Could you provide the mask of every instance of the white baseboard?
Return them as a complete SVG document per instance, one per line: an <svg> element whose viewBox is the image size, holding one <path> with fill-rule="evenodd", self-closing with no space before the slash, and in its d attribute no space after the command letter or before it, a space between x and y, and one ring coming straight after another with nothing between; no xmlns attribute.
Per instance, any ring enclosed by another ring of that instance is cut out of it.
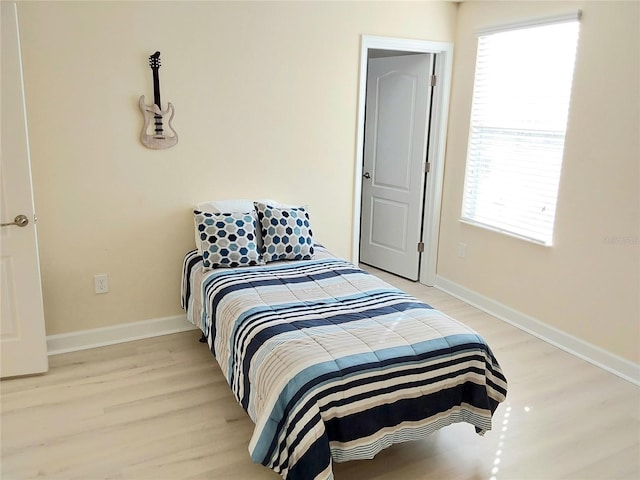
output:
<svg viewBox="0 0 640 480"><path fill-rule="evenodd" d="M435 287L457 298L531 334L561 349L635 384L640 386L640 365L636 364L585 341L491 299L436 274Z"/></svg>
<svg viewBox="0 0 640 480"><path fill-rule="evenodd" d="M117 325L107 327L46 336L48 355L53 355L121 343L175 333L196 329L196 327L187 321L186 315L167 317Z"/></svg>

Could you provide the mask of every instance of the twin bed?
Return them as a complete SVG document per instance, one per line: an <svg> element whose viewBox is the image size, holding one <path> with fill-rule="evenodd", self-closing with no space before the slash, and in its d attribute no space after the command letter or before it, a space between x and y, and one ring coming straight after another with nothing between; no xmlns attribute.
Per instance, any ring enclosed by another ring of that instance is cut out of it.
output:
<svg viewBox="0 0 640 480"><path fill-rule="evenodd" d="M182 305L189 321L201 329L235 397L256 426L249 444L250 457L288 479L333 479L332 462L370 458L391 444L423 438L438 429L456 422L469 422L480 435L491 429L492 414L506 395L507 381L487 343L471 329L348 262L336 257L313 241L306 210L258 201L250 212L246 203L234 205L236 212L228 204L200 206L195 212L197 249L185 254L182 274ZM259 257L251 256L254 246Z"/></svg>

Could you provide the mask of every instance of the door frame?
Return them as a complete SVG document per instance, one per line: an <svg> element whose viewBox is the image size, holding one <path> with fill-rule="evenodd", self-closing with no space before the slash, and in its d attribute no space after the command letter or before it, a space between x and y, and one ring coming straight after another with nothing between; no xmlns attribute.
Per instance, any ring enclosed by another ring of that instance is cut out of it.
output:
<svg viewBox="0 0 640 480"><path fill-rule="evenodd" d="M355 163L352 241L352 262L357 264L359 260L362 181L367 73L369 50L388 50L418 53L430 53L436 56L435 74L438 80L433 93L428 155L430 168L425 187L425 207L423 211L423 240L425 247L420 263L420 283L431 286L435 284L437 259L442 190L443 186L449 100L453 61L453 43L437 42L378 36L362 35L361 41L356 152Z"/></svg>

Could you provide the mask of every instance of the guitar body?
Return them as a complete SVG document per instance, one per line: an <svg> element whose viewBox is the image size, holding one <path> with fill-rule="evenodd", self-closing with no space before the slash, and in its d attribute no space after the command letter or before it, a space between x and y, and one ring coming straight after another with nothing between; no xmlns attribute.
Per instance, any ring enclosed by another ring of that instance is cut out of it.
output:
<svg viewBox="0 0 640 480"><path fill-rule="evenodd" d="M162 149L169 148L177 144L178 140L178 136L171 124L175 112L172 104L168 103L167 109L163 111L155 104L149 106L145 104L144 94L139 100L139 106L144 118L144 125L140 137L141 142L148 148L153 149ZM149 130L152 124L156 129L155 133L149 134ZM164 127L158 131L157 126L164 123ZM170 135L164 135L164 129L169 130Z"/></svg>

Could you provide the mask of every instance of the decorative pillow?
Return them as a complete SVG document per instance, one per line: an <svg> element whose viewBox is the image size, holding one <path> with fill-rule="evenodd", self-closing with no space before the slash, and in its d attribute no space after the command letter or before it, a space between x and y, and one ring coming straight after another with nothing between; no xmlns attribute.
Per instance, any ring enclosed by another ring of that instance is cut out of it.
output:
<svg viewBox="0 0 640 480"><path fill-rule="evenodd" d="M221 267L233 267L257 265L261 262L256 240L256 224L255 212L243 213L213 213L194 210L196 229L199 233L202 246L203 265L206 269Z"/></svg>
<svg viewBox="0 0 640 480"><path fill-rule="evenodd" d="M260 202L256 202L255 206L260 224L263 244L261 248L262 259L266 262L270 262L278 260L303 260L312 259L314 254L313 241L308 214L304 208L298 207L279 208Z"/></svg>
<svg viewBox="0 0 640 480"><path fill-rule="evenodd" d="M229 200L217 200L201 203L195 206L194 210L213 213L245 213L254 211L253 201L244 199L233 199ZM197 228L197 224L196 223L195 234L195 244L199 254L203 253L201 244L200 233Z"/></svg>

